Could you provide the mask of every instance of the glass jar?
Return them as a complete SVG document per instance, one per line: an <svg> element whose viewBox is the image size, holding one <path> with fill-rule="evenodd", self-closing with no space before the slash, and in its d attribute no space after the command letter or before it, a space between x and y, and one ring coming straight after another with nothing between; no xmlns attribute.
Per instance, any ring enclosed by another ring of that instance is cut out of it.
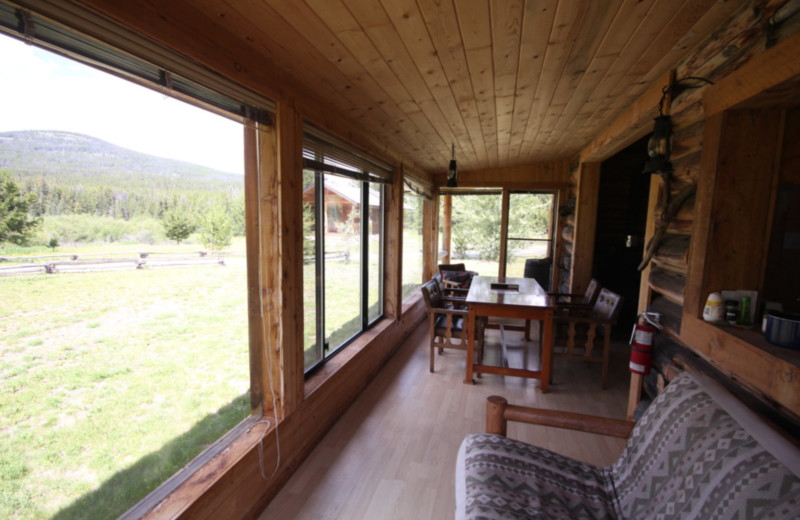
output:
<svg viewBox="0 0 800 520"><path fill-rule="evenodd" d="M739 302L735 300L725 300L725 305L726 319L730 325L736 325L738 321L739 317Z"/></svg>

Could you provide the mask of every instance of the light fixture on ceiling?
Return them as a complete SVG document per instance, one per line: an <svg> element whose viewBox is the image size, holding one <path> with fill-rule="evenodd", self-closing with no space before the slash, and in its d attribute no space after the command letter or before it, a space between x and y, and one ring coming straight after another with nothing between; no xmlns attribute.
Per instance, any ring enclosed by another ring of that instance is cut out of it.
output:
<svg viewBox="0 0 800 520"><path fill-rule="evenodd" d="M685 90L699 88L704 83L713 84L713 82L705 78L689 76L675 81L662 89L662 96L659 103L659 114L654 120L654 126L653 133L648 142L647 150L649 158L645 164L643 173L648 174L658 173L668 177L674 170L670 161L672 130L671 116L664 113L664 105L668 98L671 100Z"/></svg>
<svg viewBox="0 0 800 520"><path fill-rule="evenodd" d="M448 171L447 180L446 187L457 187L457 164L455 158L455 151L454 144L451 144L451 158Z"/></svg>

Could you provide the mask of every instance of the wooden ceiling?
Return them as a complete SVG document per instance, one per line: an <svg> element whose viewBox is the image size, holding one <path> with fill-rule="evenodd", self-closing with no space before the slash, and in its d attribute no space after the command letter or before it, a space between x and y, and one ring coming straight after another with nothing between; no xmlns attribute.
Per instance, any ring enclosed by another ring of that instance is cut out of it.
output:
<svg viewBox="0 0 800 520"><path fill-rule="evenodd" d="M333 111L356 122L426 171L438 174L446 168L454 142L460 170L491 168L574 156L581 148L694 47L746 3L738 0L221 0L173 0L165 4L142 2L149 10L192 13L183 20L201 20L260 58L314 95Z"/></svg>

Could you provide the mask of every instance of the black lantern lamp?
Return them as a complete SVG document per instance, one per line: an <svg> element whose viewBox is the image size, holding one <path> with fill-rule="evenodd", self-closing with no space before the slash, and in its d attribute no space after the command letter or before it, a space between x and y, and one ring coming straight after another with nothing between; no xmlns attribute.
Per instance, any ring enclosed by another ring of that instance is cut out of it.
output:
<svg viewBox="0 0 800 520"><path fill-rule="evenodd" d="M653 133L648 143L647 149L649 158L645 164L643 174L650 174L657 173L667 176L675 171L670 161L672 128L671 115L664 115L664 104L668 97L672 99L686 90L699 88L703 83L714 84L710 80L700 77L689 76L678 80L663 88L658 110L659 114L654 120L654 126Z"/></svg>
<svg viewBox="0 0 800 520"><path fill-rule="evenodd" d="M451 144L451 158L447 176L447 180L446 187L457 187L457 164L455 159L455 155L454 144Z"/></svg>
<svg viewBox="0 0 800 520"><path fill-rule="evenodd" d="M647 148L649 159L645 164L643 173L648 174L658 173L667 174L672 173L674 169L670 161L672 125L670 116L662 114L655 118L654 128L653 133L648 142Z"/></svg>

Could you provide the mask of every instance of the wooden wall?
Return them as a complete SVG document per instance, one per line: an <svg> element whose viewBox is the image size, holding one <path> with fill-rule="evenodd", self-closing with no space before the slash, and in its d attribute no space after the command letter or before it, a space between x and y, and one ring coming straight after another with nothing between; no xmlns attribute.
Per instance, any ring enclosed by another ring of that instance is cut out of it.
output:
<svg viewBox="0 0 800 520"><path fill-rule="evenodd" d="M674 67L676 77L700 76L719 84L688 90L670 100L674 131L672 160L675 170L671 185L671 197L685 196L685 202L667 223L664 236L642 276L640 311L650 306L662 314L667 331L659 347L671 355L656 355L655 383L647 385L652 391L675 373L676 367L689 368L691 358L705 363L757 396L764 403L793 420L800 417L800 378L796 378L800 360L786 359L785 352L776 352L760 338L741 337L740 331L718 330L699 319L709 290L758 288L763 244L741 243L742 234L763 242L771 210L769 196L755 197L760 191L773 189L771 182L760 177L766 163L768 171L782 142L780 111L761 112L754 122L752 113L726 114L722 111L790 77L800 43L798 16L777 28L770 28L768 20L786 1L753 1ZM666 76L583 150L573 177L580 198L587 166L602 160L651 131L661 88L670 82ZM647 233L653 237L664 213L663 181L655 175L651 188ZM588 258L577 255L592 246L576 242L573 263L573 289L584 282ZM734 143L743 139L755 144L746 151ZM733 167L744 172L738 177L729 176ZM590 236L589 230L577 230L574 234ZM577 226L581 227L581 206L579 202ZM747 70L762 62L770 63L757 69Z"/></svg>

